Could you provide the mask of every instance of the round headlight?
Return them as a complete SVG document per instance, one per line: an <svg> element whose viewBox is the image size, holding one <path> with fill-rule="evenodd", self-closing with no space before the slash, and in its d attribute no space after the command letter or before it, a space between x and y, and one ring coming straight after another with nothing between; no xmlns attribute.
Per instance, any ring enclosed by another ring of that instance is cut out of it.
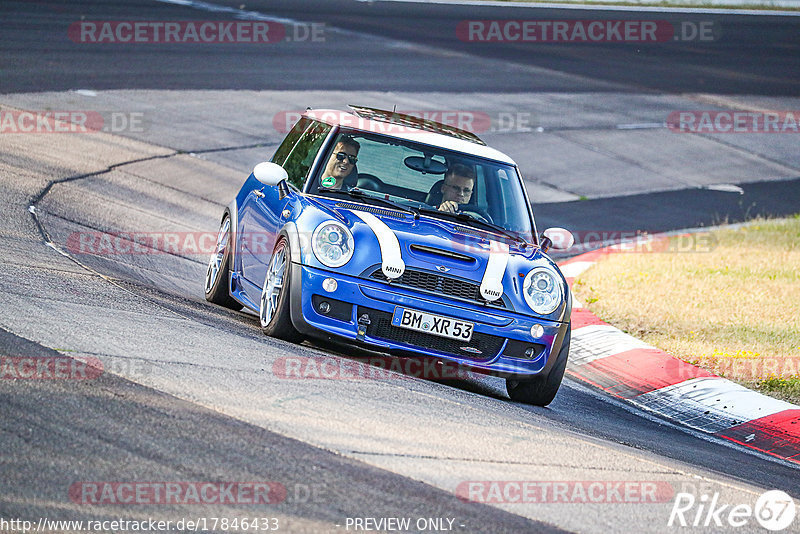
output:
<svg viewBox="0 0 800 534"><path fill-rule="evenodd" d="M543 268L537 268L530 271L526 276L523 283L523 293L526 301L530 308L536 313L540 315L546 315L551 313L556 310L563 300L563 293L561 285L555 275L547 269Z"/></svg>
<svg viewBox="0 0 800 534"><path fill-rule="evenodd" d="M312 250L319 261L326 266L334 268L343 266L352 258L354 242L352 235L346 227L339 223L328 221L320 224L315 230L312 237Z"/></svg>

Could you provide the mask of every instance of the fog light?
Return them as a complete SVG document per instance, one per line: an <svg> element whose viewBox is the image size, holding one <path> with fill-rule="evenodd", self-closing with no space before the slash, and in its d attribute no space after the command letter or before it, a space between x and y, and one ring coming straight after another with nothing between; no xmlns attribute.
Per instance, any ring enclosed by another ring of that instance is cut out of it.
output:
<svg viewBox="0 0 800 534"><path fill-rule="evenodd" d="M322 286L325 291L330 293L336 291L338 284L336 280L332 278L327 278L323 281Z"/></svg>
<svg viewBox="0 0 800 534"><path fill-rule="evenodd" d="M531 327L531 336L535 339L537 339L541 337L544 333L544 329L541 324L536 324Z"/></svg>
<svg viewBox="0 0 800 534"><path fill-rule="evenodd" d="M529 347L531 348L526 349L525 354L524 352L525 357L529 359L533 359L535 355L535 348L533 347Z"/></svg>
<svg viewBox="0 0 800 534"><path fill-rule="evenodd" d="M331 306L327 301L323 301L318 304L318 309L321 314L326 315L330 312L331 308Z"/></svg>

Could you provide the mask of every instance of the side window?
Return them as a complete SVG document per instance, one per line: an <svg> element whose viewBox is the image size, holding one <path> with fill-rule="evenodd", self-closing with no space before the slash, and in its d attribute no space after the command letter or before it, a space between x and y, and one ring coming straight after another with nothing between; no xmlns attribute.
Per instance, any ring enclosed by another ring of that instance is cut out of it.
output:
<svg viewBox="0 0 800 534"><path fill-rule="evenodd" d="M272 162L279 164L286 170L289 177L289 181L294 187L301 189L319 149L332 127L326 124L316 122L303 117L292 129L274 155Z"/></svg>

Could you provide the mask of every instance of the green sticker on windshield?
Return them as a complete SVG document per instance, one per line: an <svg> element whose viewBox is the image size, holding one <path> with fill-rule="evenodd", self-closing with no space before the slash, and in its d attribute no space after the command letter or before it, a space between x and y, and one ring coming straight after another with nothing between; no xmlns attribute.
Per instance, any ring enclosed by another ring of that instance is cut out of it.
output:
<svg viewBox="0 0 800 534"><path fill-rule="evenodd" d="M329 188L335 185L336 180L333 176L329 176L324 178L321 180L321 185L324 187Z"/></svg>

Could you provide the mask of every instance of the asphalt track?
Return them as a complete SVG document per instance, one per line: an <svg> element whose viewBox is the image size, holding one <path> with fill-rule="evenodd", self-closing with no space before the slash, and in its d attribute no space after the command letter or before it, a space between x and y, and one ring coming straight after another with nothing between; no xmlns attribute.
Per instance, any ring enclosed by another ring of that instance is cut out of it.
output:
<svg viewBox="0 0 800 534"><path fill-rule="evenodd" d="M645 116L677 93L708 93L745 103L760 99L797 107L798 19L717 16L727 38L717 43L634 46L547 45L534 52L517 46L477 46L459 41L449 29L463 19L523 17L495 9L357 2L253 2L246 7L278 17L325 22L331 28L324 43L283 43L268 51L245 46L165 45L92 47L65 40L66 28L75 20L188 20L232 18L232 14L157 2L87 3L3 2L1 103L25 108L151 109L147 130L78 136L2 135L3 246L0 347L4 356L71 354L99 358L109 372L93 381L0 381L2 446L0 512L3 518L230 517L268 513L281 519L284 531L342 532L347 517L451 517L463 532L578 531L663 532L672 504L509 504L493 506L461 502L453 493L464 480L657 480L678 488L719 492L728 503L751 503L765 489L781 489L798 498L797 468L723 443L711 441L568 380L553 405L544 409L511 404L496 379L437 382L397 376L382 380L281 380L273 370L279 358L353 355L345 347L295 346L262 337L253 318L207 305L200 295L205 256L193 253L140 255L57 254L45 241L67 252L69 235L86 230L213 231L221 209L237 189L253 159L270 151L281 134L263 126L277 111L304 106L303 98L322 100L338 91L432 107L497 95L503 109L525 109L526 102L557 92L604 103L617 115L619 94L640 102ZM587 181L565 177L553 201L536 206L541 221L582 230L671 229L739 219L758 209L770 214L792 213L798 205L796 142L779 137L776 141L703 139L692 143L713 143L721 162L743 155L751 167L728 181L741 184L743 195L646 180L637 196L602 195ZM266 508L246 505L85 505L70 500L67 489L77 481L279 481L289 489L285 502ZM567 101L552 100L535 108L555 137L569 135L569 125L549 123L549 116L573 113ZM529 133L505 136L491 131L485 137L531 167L552 164L517 156ZM547 19L575 17L574 13L545 10L523 16ZM98 104L86 104L73 89L96 90ZM635 15L586 11L582 18L630 17ZM601 139L612 133L593 129L578 117L578 127ZM599 185L630 193L611 178ZM485 75L490 67L502 68L502 76ZM590 199L557 201L567 194Z"/></svg>
<svg viewBox="0 0 800 534"><path fill-rule="evenodd" d="M244 45L233 47L206 47L188 54L160 45L135 51L122 43L110 49L75 45L64 38L64 29L77 20L179 20L192 12L181 5L137 0L120 4L101 2L3 2L3 14L36 13L36 19L4 15L4 68L17 68L13 77L3 79L3 92L60 90L88 86L110 89L282 89L452 91L524 92L574 89L586 91L625 86L629 91L698 92L732 95L796 96L800 73L799 39L796 18L770 16L752 17L718 14L661 14L606 11L534 10L508 9L501 13L494 7L427 5L387 2L260 0L248 2L221 0L212 4L255 11L295 20L320 22L348 30L440 49L441 60L418 62L401 47L373 47L366 58L362 46L326 43L327 54L313 54L313 47L289 47L269 51ZM679 26L683 22L708 22L718 27L715 40L661 43L545 44L532 48L525 43L472 43L459 40L455 30L460 20L493 19L579 20L584 17L588 20L665 20ZM496 75L471 69L448 52L504 59L512 57L516 63L583 77L578 81L521 70ZM205 12L198 20L232 19L229 13Z"/></svg>

